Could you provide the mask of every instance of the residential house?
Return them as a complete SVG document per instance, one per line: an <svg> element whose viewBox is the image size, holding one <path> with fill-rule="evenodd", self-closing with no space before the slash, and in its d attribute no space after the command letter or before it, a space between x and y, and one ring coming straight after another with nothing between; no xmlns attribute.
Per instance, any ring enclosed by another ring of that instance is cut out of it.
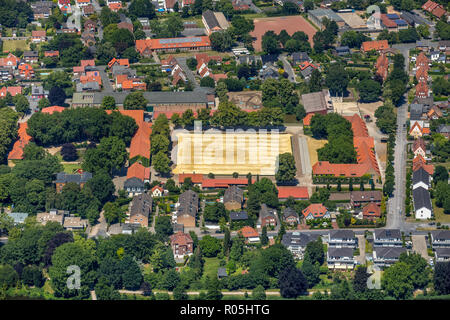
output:
<svg viewBox="0 0 450 320"><path fill-rule="evenodd" d="M423 3L422 9L430 13L436 17L436 18L441 19L441 17L447 14L447 13L443 6L442 5L437 3L430 0L428 0L424 5Z"/></svg>
<svg viewBox="0 0 450 320"><path fill-rule="evenodd" d="M357 239L354 232L351 230L330 230L329 234L328 235L328 245L329 247L340 248L357 248L358 244L357 243Z"/></svg>
<svg viewBox="0 0 450 320"><path fill-rule="evenodd" d="M238 231L238 233L242 235L245 239L245 242L248 243L256 243L260 241L259 235L257 231L251 227L249 226L244 226L243 228Z"/></svg>
<svg viewBox="0 0 450 320"><path fill-rule="evenodd" d="M450 136L450 125L440 124L436 130L436 132L443 135L448 139Z"/></svg>
<svg viewBox="0 0 450 320"><path fill-rule="evenodd" d="M113 68L113 66L120 65L120 66L129 67L129 59L121 59L113 58L108 64L108 68Z"/></svg>
<svg viewBox="0 0 450 320"><path fill-rule="evenodd" d="M298 65L304 62L308 62L311 60L306 52L295 52L291 54L292 60L294 65Z"/></svg>
<svg viewBox="0 0 450 320"><path fill-rule="evenodd" d="M314 219L327 219L331 218L331 215L327 208L322 204L310 204L309 206L302 211L303 217L303 218L307 220Z"/></svg>
<svg viewBox="0 0 450 320"><path fill-rule="evenodd" d="M165 192L164 188L161 187L157 185L155 186L151 189L152 198L153 197L160 197L164 195L164 190Z"/></svg>
<svg viewBox="0 0 450 320"><path fill-rule="evenodd" d="M290 225L294 225L299 223L299 217L297 213L293 208L289 207L287 208L285 208L283 212L283 221L288 224Z"/></svg>
<svg viewBox="0 0 450 320"><path fill-rule="evenodd" d="M76 86L76 92L96 91L100 91L101 89L100 85L96 82L91 81L89 82L81 83L77 83Z"/></svg>
<svg viewBox="0 0 450 320"><path fill-rule="evenodd" d="M443 117L443 114L439 107L435 106L432 106L428 112L427 111L427 116L429 120L437 120Z"/></svg>
<svg viewBox="0 0 450 320"><path fill-rule="evenodd" d="M46 225L46 223L50 221L60 223L58 224L63 225L65 215L67 215L70 213L67 211L52 209L51 209L48 213L46 212L37 213L36 218L36 222L40 223L42 225Z"/></svg>
<svg viewBox="0 0 450 320"><path fill-rule="evenodd" d="M443 40L438 42L438 49L441 51L446 52L448 48L449 50L450 48L450 40Z"/></svg>
<svg viewBox="0 0 450 320"><path fill-rule="evenodd" d="M55 183L57 193L60 193L65 185L68 183L74 183L78 184L82 189L86 183L91 179L92 179L92 173L88 172L83 172L80 174L68 174L64 172L61 172L56 174L56 180L52 182Z"/></svg>
<svg viewBox="0 0 450 320"><path fill-rule="evenodd" d="M177 207L176 218L176 222L179 224L183 224L185 228L193 228L196 226L195 222L199 207L199 198L197 193L191 190L187 190L179 196Z"/></svg>
<svg viewBox="0 0 450 320"><path fill-rule="evenodd" d="M410 129L409 134L411 136L415 138L413 139L417 139L420 137L425 136L423 135L428 135L430 131L429 124L422 121L414 121Z"/></svg>
<svg viewBox="0 0 450 320"><path fill-rule="evenodd" d="M243 193L244 193L242 189L241 189L237 186L233 185L226 189L223 198L223 202L226 209L231 211L232 210L238 210L242 209L242 205L244 200Z"/></svg>
<svg viewBox="0 0 450 320"><path fill-rule="evenodd" d="M27 218L29 214L27 213L15 212L12 212L8 213L8 215L13 221L14 225L22 224L24 223L26 218Z"/></svg>
<svg viewBox="0 0 450 320"><path fill-rule="evenodd" d="M20 62L20 59L13 54L9 52L6 58L0 58L0 67L15 69L16 69Z"/></svg>
<svg viewBox="0 0 450 320"><path fill-rule="evenodd" d="M276 210L270 208L265 204L261 204L261 207L259 213L259 218L261 223L261 227L267 226L271 226L275 227L277 225Z"/></svg>
<svg viewBox="0 0 450 320"><path fill-rule="evenodd" d="M91 0L76 0L76 5L80 8L82 8L83 7L91 4Z"/></svg>
<svg viewBox="0 0 450 320"><path fill-rule="evenodd" d="M5 82L9 81L13 79L13 72L11 68L0 67L0 82Z"/></svg>
<svg viewBox="0 0 450 320"><path fill-rule="evenodd" d="M229 213L230 218L230 222L235 222L248 220L248 216L247 212L243 211L237 212L238 211L233 211Z"/></svg>
<svg viewBox="0 0 450 320"><path fill-rule="evenodd" d="M423 120L423 114L424 106L425 105L421 104L414 103L410 105L410 120Z"/></svg>
<svg viewBox="0 0 450 320"><path fill-rule="evenodd" d="M373 246L376 247L402 247L402 236L399 229L376 229L373 233Z"/></svg>
<svg viewBox="0 0 450 320"><path fill-rule="evenodd" d="M65 110L66 108L59 106L51 106L49 107L44 108L40 111L43 113L49 114L53 114L55 112L61 112Z"/></svg>
<svg viewBox="0 0 450 320"><path fill-rule="evenodd" d="M124 188L128 193L129 197L133 197L132 196L141 194L145 192L145 186L144 181L140 179L135 177L131 177L124 182Z"/></svg>
<svg viewBox="0 0 450 320"><path fill-rule="evenodd" d="M42 85L34 85L34 83L31 87L31 97L34 99L38 99L47 98L49 93L46 89L45 91Z"/></svg>
<svg viewBox="0 0 450 320"><path fill-rule="evenodd" d="M80 217L72 215L68 215L70 216L64 217L63 226L64 230L84 230L88 225L88 219L83 219Z"/></svg>
<svg viewBox="0 0 450 320"><path fill-rule="evenodd" d="M129 223L135 224L139 223L143 227L148 227L149 218L151 214L152 208L152 197L146 193L141 193L143 194L135 195L133 198L130 205L130 215L128 219Z"/></svg>
<svg viewBox="0 0 450 320"><path fill-rule="evenodd" d="M327 263L329 269L352 269L356 266L356 262L353 256L353 249L348 247L340 248L329 247L327 253Z"/></svg>
<svg viewBox="0 0 450 320"><path fill-rule="evenodd" d="M203 12L202 17L202 21L204 25L208 35L209 35L214 32L219 31L225 30L229 28L229 24L224 15L222 12L214 12L210 10L207 10Z"/></svg>
<svg viewBox="0 0 450 320"><path fill-rule="evenodd" d="M150 167L144 167L139 161L135 161L132 165L128 167L127 172L127 179L130 179L134 177L139 179L143 181L144 183L149 182L150 182Z"/></svg>
<svg viewBox="0 0 450 320"><path fill-rule="evenodd" d="M425 188L423 189L427 190L430 188L431 184L431 177L428 173L427 171L422 168L419 169L413 172L412 180L413 190L420 187Z"/></svg>
<svg viewBox="0 0 450 320"><path fill-rule="evenodd" d="M2 98L6 97L7 93L8 93L13 97L18 94L22 94L22 87L20 86L7 86L9 87L4 87L0 88L0 98Z"/></svg>
<svg viewBox="0 0 450 320"><path fill-rule="evenodd" d="M95 32L97 27L97 23L94 21L90 19L89 19L84 22L84 30L92 31Z"/></svg>
<svg viewBox="0 0 450 320"><path fill-rule="evenodd" d="M376 266L383 267L389 266L399 261L399 258L402 253L407 252L407 249L403 247L377 247L373 249L373 261Z"/></svg>
<svg viewBox="0 0 450 320"><path fill-rule="evenodd" d="M298 65L301 74L303 78L307 81L309 81L310 78L312 73L318 67L308 61L305 62L303 62Z"/></svg>
<svg viewBox="0 0 450 320"><path fill-rule="evenodd" d="M425 158L426 156L426 148L425 141L421 138L414 140L412 148L413 154L414 152L414 157L416 157L419 155L420 155Z"/></svg>
<svg viewBox="0 0 450 320"><path fill-rule="evenodd" d="M46 31L44 30L33 30L32 33L32 42L34 43L38 43L46 41Z"/></svg>
<svg viewBox="0 0 450 320"><path fill-rule="evenodd" d="M308 200L309 198L308 189L307 187L297 186L279 186L277 187L278 191L278 197L279 201L285 201L290 197L291 197L295 200Z"/></svg>
<svg viewBox="0 0 450 320"><path fill-rule="evenodd" d="M350 48L347 46L338 46L337 48L336 46L335 53L336 55L341 57L344 56L349 55L350 53Z"/></svg>
<svg viewBox="0 0 450 320"><path fill-rule="evenodd" d="M93 5L92 4L88 4L88 5L82 7L82 12L85 17L93 15L95 13L95 9Z"/></svg>
<svg viewBox="0 0 450 320"><path fill-rule="evenodd" d="M415 76L418 82L427 82L429 80L428 69L427 67L419 67L416 72Z"/></svg>
<svg viewBox="0 0 450 320"><path fill-rule="evenodd" d="M437 248L435 251L435 255L436 263L441 262L450 262L450 248Z"/></svg>
<svg viewBox="0 0 450 320"><path fill-rule="evenodd" d="M19 72L19 76L23 79L28 80L32 79L34 76L34 71L31 65L26 63L21 63L18 68Z"/></svg>
<svg viewBox="0 0 450 320"><path fill-rule="evenodd" d="M307 114L313 113L314 114L321 114L325 115L325 114L333 112L333 106L329 91L325 89L321 91L306 94L302 94L301 99L302 99L302 103L304 107Z"/></svg>
<svg viewBox="0 0 450 320"><path fill-rule="evenodd" d="M433 210L430 195L429 190L424 188L421 186L413 189L413 199L415 215L416 219L431 219L433 215ZM422 168L418 171L424 171Z"/></svg>
<svg viewBox="0 0 450 320"><path fill-rule="evenodd" d="M431 242L433 249L440 248L450 248L450 230L434 230L436 231L431 231Z"/></svg>
<svg viewBox="0 0 450 320"><path fill-rule="evenodd" d="M59 51L55 51L51 50L52 51L45 51L44 53L44 57L59 57Z"/></svg>
<svg viewBox="0 0 450 320"><path fill-rule="evenodd" d="M38 7L32 8L33 14L33 19L35 20L44 19L48 19L52 14L52 9L50 6L46 7L47 6L41 6L43 7ZM39 3L41 2L37 2L35 3ZM46 0L45 2L47 2Z"/></svg>
<svg viewBox="0 0 450 320"><path fill-rule="evenodd" d="M218 279L222 279L226 277L228 277L228 275L226 269L227 268L221 267L219 269L218 267L217 275Z"/></svg>
<svg viewBox="0 0 450 320"><path fill-rule="evenodd" d="M425 81L420 81L415 87L416 91L415 96L419 98L426 98L430 96L429 88Z"/></svg>
<svg viewBox="0 0 450 320"><path fill-rule="evenodd" d="M190 235L186 233L182 232L178 232L170 236L170 241L173 254L176 259L181 259L185 257L185 256L189 256L193 254L194 248L194 243Z"/></svg>
<svg viewBox="0 0 450 320"><path fill-rule="evenodd" d="M294 258L302 260L303 259L305 250L308 243L315 241L319 238L320 235L316 233L312 233L300 232L295 231L293 232L284 233L281 243L293 254Z"/></svg>
<svg viewBox="0 0 450 320"><path fill-rule="evenodd" d="M26 63L33 64L38 62L38 58L39 56L37 51L24 51L23 55L23 59Z"/></svg>
<svg viewBox="0 0 450 320"><path fill-rule="evenodd" d="M279 78L279 74L277 69L275 67L271 66L266 66L268 67L264 67L260 70L258 75L261 80L273 79L277 79Z"/></svg>
<svg viewBox="0 0 450 320"><path fill-rule="evenodd" d="M375 71L376 75L382 79L384 81L386 81L388 74L389 65L389 61L387 55L383 53L381 53L377 60L375 64Z"/></svg>
<svg viewBox="0 0 450 320"><path fill-rule="evenodd" d="M94 32L89 30L85 30L82 34L81 36L81 40L84 45L85 46L90 47L96 44L95 34Z"/></svg>
<svg viewBox="0 0 450 320"><path fill-rule="evenodd" d="M387 40L378 40L376 41L367 41L362 43L361 49L364 53L372 51L372 50L379 51L389 48L389 45Z"/></svg>
<svg viewBox="0 0 450 320"><path fill-rule="evenodd" d="M362 211L363 213L363 219L374 220L378 218L381 218L381 209L379 205L375 203L372 202L364 206Z"/></svg>
<svg viewBox="0 0 450 320"><path fill-rule="evenodd" d="M420 155L417 155L413 160L413 172L422 168L431 176L433 175L434 171L434 166L431 164L427 164L425 158Z"/></svg>
<svg viewBox="0 0 450 320"><path fill-rule="evenodd" d="M363 207L363 206L372 202L381 205L382 195L381 191L352 191L350 194L350 204L354 207L358 208L359 207Z"/></svg>

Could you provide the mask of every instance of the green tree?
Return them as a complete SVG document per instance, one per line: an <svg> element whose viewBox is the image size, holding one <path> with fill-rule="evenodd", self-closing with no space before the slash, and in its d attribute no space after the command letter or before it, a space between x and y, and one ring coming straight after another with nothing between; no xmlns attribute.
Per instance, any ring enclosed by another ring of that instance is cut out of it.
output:
<svg viewBox="0 0 450 320"><path fill-rule="evenodd" d="M211 47L215 50L222 52L226 51L230 49L233 43L233 41L229 31L219 31L211 34L210 37Z"/></svg>
<svg viewBox="0 0 450 320"><path fill-rule="evenodd" d="M18 112L24 113L24 114L28 113L30 109L29 108L30 105L28 100L25 96L21 94L17 94L17 95L13 97L13 101L15 106L15 110Z"/></svg>
<svg viewBox="0 0 450 320"><path fill-rule="evenodd" d="M283 182L287 182L292 181L295 179L296 173L295 160L292 154L290 153L279 154L279 166L275 176L278 183Z"/></svg>
<svg viewBox="0 0 450 320"><path fill-rule="evenodd" d="M143 93L139 91L135 92L133 92L127 95L124 101L124 109L127 110L144 110L148 102L143 95Z"/></svg>
<svg viewBox="0 0 450 320"><path fill-rule="evenodd" d="M360 100L363 102L374 102L378 100L381 94L381 86L379 82L373 80L367 79L362 81L358 84L358 88L360 96Z"/></svg>
<svg viewBox="0 0 450 320"><path fill-rule="evenodd" d="M397 299L407 299L411 297L413 293L414 287L411 280L411 273L409 265L404 262L398 262L393 265L384 271L382 278L382 287L385 292L389 295Z"/></svg>
<svg viewBox="0 0 450 320"><path fill-rule="evenodd" d="M278 284L279 282L281 296L284 298L295 298L305 293L307 288L307 281L301 271L294 267L290 267L292 268L287 268L281 271L278 280Z"/></svg>
<svg viewBox="0 0 450 320"><path fill-rule="evenodd" d="M205 257L215 257L221 251L222 247L221 241L208 235L205 235L199 242L199 247L201 248L201 252L203 253Z"/></svg>
<svg viewBox="0 0 450 320"><path fill-rule="evenodd" d="M108 110L112 110L116 109L116 105L115 98L111 96L104 96L101 105L103 109Z"/></svg>
<svg viewBox="0 0 450 320"><path fill-rule="evenodd" d="M255 287L255 288L252 292L252 299L255 300L266 300L266 295L264 287L261 285L259 285Z"/></svg>
<svg viewBox="0 0 450 320"><path fill-rule="evenodd" d="M162 174L166 174L170 172L170 168L169 163L170 165L170 160L166 153L163 152L163 151L159 151L152 159L152 164L154 168L158 173Z"/></svg>
<svg viewBox="0 0 450 320"><path fill-rule="evenodd" d="M341 64L337 63L330 65L326 74L325 84L330 90L334 95L342 95L346 92L349 81L348 73L345 69Z"/></svg>

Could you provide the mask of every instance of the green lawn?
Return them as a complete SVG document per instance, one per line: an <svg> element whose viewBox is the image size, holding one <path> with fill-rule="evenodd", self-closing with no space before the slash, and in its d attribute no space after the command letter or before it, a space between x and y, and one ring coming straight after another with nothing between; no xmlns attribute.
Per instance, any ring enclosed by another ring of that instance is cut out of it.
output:
<svg viewBox="0 0 450 320"><path fill-rule="evenodd" d="M202 280L205 280L207 275L209 275L210 278L215 277L217 277L217 273L219 266L220 261L217 257L211 258L206 258L205 256L204 260L205 260L203 276L202 275Z"/></svg>
<svg viewBox="0 0 450 320"><path fill-rule="evenodd" d="M433 209L436 221L436 222L445 223L450 223L450 215L444 214L444 209L442 208L437 207L435 204L435 200L432 201L433 205Z"/></svg>
<svg viewBox="0 0 450 320"><path fill-rule="evenodd" d="M72 164L63 164L64 170L64 172L71 174L77 169L81 169L81 164L73 163L75 164L70 163Z"/></svg>
<svg viewBox="0 0 450 320"><path fill-rule="evenodd" d="M5 40L3 43L3 51L6 52L12 52L16 50L17 49L21 49L22 51L30 49L28 43L27 45L26 40Z"/></svg>

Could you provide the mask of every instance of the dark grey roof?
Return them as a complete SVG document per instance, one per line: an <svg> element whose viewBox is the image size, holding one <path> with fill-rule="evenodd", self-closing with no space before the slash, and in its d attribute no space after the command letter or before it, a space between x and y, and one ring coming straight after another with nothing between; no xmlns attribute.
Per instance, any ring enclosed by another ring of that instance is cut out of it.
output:
<svg viewBox="0 0 450 320"><path fill-rule="evenodd" d="M392 259L398 259L401 254L402 253L407 251L406 248L402 247L376 247L373 249L377 252L376 253L377 258Z"/></svg>
<svg viewBox="0 0 450 320"><path fill-rule="evenodd" d="M364 202L377 201L381 201L382 197L382 195L381 191L353 191L350 193L350 197L351 201Z"/></svg>
<svg viewBox="0 0 450 320"><path fill-rule="evenodd" d="M285 247L291 246L295 246L306 247L306 246L309 242L316 241L320 235L316 233L296 232L288 232L283 235L283 237L281 242Z"/></svg>
<svg viewBox="0 0 450 320"><path fill-rule="evenodd" d="M308 67L301 71L301 73L304 78L308 78L310 75L311 77L311 75L315 68L311 66L308 66Z"/></svg>
<svg viewBox="0 0 450 320"><path fill-rule="evenodd" d="M223 203L231 202L234 201L240 203L244 202L243 201L243 190L238 187L234 185L232 186L231 186L225 191L223 199Z"/></svg>
<svg viewBox="0 0 450 320"><path fill-rule="evenodd" d="M259 212L259 215L261 219L268 217L273 217L275 220L275 217L274 210L270 208L265 204L261 204L261 208Z"/></svg>
<svg viewBox="0 0 450 320"><path fill-rule="evenodd" d="M350 50L348 46L338 46L340 47L336 47L336 51L339 53L345 52L349 52Z"/></svg>
<svg viewBox="0 0 450 320"><path fill-rule="evenodd" d="M450 258L450 248L436 248L435 250L437 258Z"/></svg>
<svg viewBox="0 0 450 320"><path fill-rule="evenodd" d="M450 133L450 125L446 125L442 124L440 125L439 125L436 131L439 133L443 134L447 134Z"/></svg>
<svg viewBox="0 0 450 320"><path fill-rule="evenodd" d="M417 210L423 208L428 208L426 209L432 210L432 206L429 191L425 189L423 187L419 187L413 190L414 209Z"/></svg>
<svg viewBox="0 0 450 320"><path fill-rule="evenodd" d="M131 203L130 216L131 217L137 214L141 214L148 218L150 215L152 207L152 198L149 194L145 193L142 194L134 196Z"/></svg>
<svg viewBox="0 0 450 320"><path fill-rule="evenodd" d="M24 51L23 54L24 59L26 57L38 57L38 52L36 51Z"/></svg>
<svg viewBox="0 0 450 320"><path fill-rule="evenodd" d="M289 218L287 217L293 216L297 218L298 218L298 214L293 208L289 207L284 210L283 215L284 219Z"/></svg>
<svg viewBox="0 0 450 320"><path fill-rule="evenodd" d="M210 30L216 27L219 27L220 29L220 25L214 14L215 13L210 10L206 10L202 15L208 26Z"/></svg>
<svg viewBox="0 0 450 320"><path fill-rule="evenodd" d="M268 54L266 55L262 55L261 58L263 64L270 63L276 63L274 62L278 61L278 54Z"/></svg>
<svg viewBox="0 0 450 320"><path fill-rule="evenodd" d="M423 104L420 104L414 103L410 105L410 120L419 120L422 118L423 110Z"/></svg>
<svg viewBox="0 0 450 320"><path fill-rule="evenodd" d="M218 269L218 277L227 277L228 275L226 271L226 268L221 267L219 268Z"/></svg>
<svg viewBox="0 0 450 320"><path fill-rule="evenodd" d="M375 231L375 238L378 239L401 239L401 233L399 229L378 229L376 230Z"/></svg>
<svg viewBox="0 0 450 320"><path fill-rule="evenodd" d="M309 57L307 53L305 52L296 52L292 53L292 58L294 63L299 63L307 61L309 61Z"/></svg>
<svg viewBox="0 0 450 320"><path fill-rule="evenodd" d="M143 181L140 179L136 177L134 177L127 179L124 183L124 188L140 188L140 189L144 188L145 185Z"/></svg>
<svg viewBox="0 0 450 320"><path fill-rule="evenodd" d="M353 258L353 249L351 248L339 248L329 247L328 250L328 256L333 257L348 257Z"/></svg>
<svg viewBox="0 0 450 320"><path fill-rule="evenodd" d="M436 230L431 232L434 240L446 241L450 240L450 230Z"/></svg>
<svg viewBox="0 0 450 320"><path fill-rule="evenodd" d="M273 78L277 78L279 77L279 73L275 70L273 68L269 67L270 68L263 69L260 73L260 77L265 78L263 79Z"/></svg>
<svg viewBox="0 0 450 320"><path fill-rule="evenodd" d="M178 216L187 214L192 216L195 217L198 211L199 203L198 205L199 200L198 195L197 193L191 190L187 190L179 196L179 200L178 201L180 205L179 206L177 210L177 214Z"/></svg>
<svg viewBox="0 0 450 320"><path fill-rule="evenodd" d="M428 187L429 186L430 180L430 176L428 172L421 167L421 168L413 172L413 176L412 179L413 185L414 185L421 182L425 183Z"/></svg>
<svg viewBox="0 0 450 320"><path fill-rule="evenodd" d="M254 62L256 63L261 60L260 56L250 55L241 55L237 57L239 58L238 59L240 64L249 64L249 65L253 63Z"/></svg>
<svg viewBox="0 0 450 320"><path fill-rule="evenodd" d="M55 183L66 183L73 182L78 184L82 183L86 183L88 181L92 178L92 173L88 172L84 172L81 174L68 174L64 172L59 172L61 173L57 173Z"/></svg>
<svg viewBox="0 0 450 320"><path fill-rule="evenodd" d="M90 81L92 82L82 83L81 82L76 84L76 90L77 92L88 91L95 91L100 90L100 87L98 83L94 81Z"/></svg>
<svg viewBox="0 0 450 320"><path fill-rule="evenodd" d="M355 238L355 233L351 230L339 229L337 230L330 230L330 239L350 239Z"/></svg>
<svg viewBox="0 0 450 320"><path fill-rule="evenodd" d="M248 215L247 212L243 211L239 212L230 212L230 220L235 221L243 220L247 220L248 219Z"/></svg>
<svg viewBox="0 0 450 320"><path fill-rule="evenodd" d="M426 24L426 21L421 17L415 14L405 11L404 10L401 14L401 18L408 22L408 23L412 25L421 24Z"/></svg>
<svg viewBox="0 0 450 320"><path fill-rule="evenodd" d="M425 106L432 106L434 103L434 99L432 93L430 96L425 98L415 97L413 101L413 103L423 104Z"/></svg>

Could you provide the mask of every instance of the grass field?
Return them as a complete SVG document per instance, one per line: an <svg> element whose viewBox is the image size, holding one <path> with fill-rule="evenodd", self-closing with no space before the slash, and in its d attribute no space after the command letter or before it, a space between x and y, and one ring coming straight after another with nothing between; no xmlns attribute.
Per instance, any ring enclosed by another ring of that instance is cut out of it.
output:
<svg viewBox="0 0 450 320"><path fill-rule="evenodd" d="M217 277L217 273L219 266L220 261L217 257L211 258L206 258L205 256L204 260L205 260L204 266L204 270L202 278L202 281L204 281L208 275L210 278Z"/></svg>
<svg viewBox="0 0 450 320"><path fill-rule="evenodd" d="M444 214L444 209L442 208L437 207L435 204L435 200L432 201L433 205L433 209L436 221L436 222L445 223L450 223L450 215Z"/></svg>
<svg viewBox="0 0 450 320"><path fill-rule="evenodd" d="M307 141L308 145L308 149L310 160L311 165L314 165L318 160L317 150L323 147L327 142L327 140L319 140L306 136Z"/></svg>
<svg viewBox="0 0 450 320"><path fill-rule="evenodd" d="M26 40L6 40L4 41L3 42L3 52L12 52L16 50L17 49L19 49L23 51L25 50L29 50L29 44L26 43Z"/></svg>
<svg viewBox="0 0 450 320"><path fill-rule="evenodd" d="M75 171L73 170L81 169L81 164L75 163L71 164L73 163L67 164L68 163L64 164L63 163L64 171L65 172L71 174Z"/></svg>
<svg viewBox="0 0 450 320"><path fill-rule="evenodd" d="M224 134L215 132L213 133L194 134L192 133L179 133L177 136L178 140L177 151L176 167L173 172L176 174L185 173L200 173L207 174L211 172L217 174L230 175L236 172L244 175L248 173L264 175L275 175L275 170L276 160L279 154L286 153L292 153L291 144L291 135L287 134L271 134L249 133L228 133Z"/></svg>

